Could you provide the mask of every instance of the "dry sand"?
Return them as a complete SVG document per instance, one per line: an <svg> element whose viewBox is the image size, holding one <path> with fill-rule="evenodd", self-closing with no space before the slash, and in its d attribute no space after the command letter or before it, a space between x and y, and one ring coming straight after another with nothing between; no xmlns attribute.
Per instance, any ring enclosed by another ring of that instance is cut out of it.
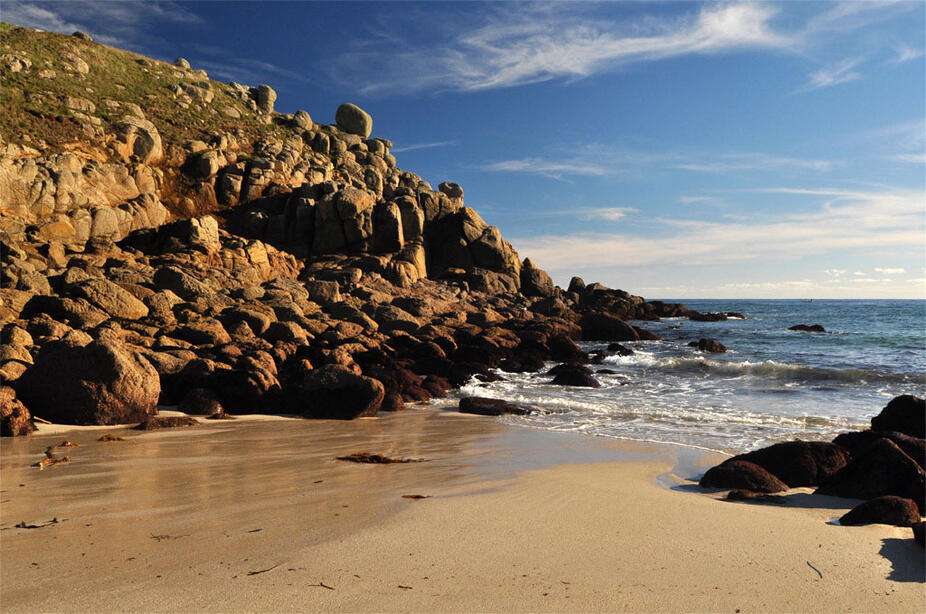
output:
<svg viewBox="0 0 926 614"><path fill-rule="evenodd" d="M208 422L191 429L145 433L115 429L46 430L31 437L2 441L0 491L0 608L3 612L258 611L741 611L925 612L924 551L913 543L910 530L880 525L848 528L827 524L852 506L852 501L813 496L798 490L784 507L734 503L693 491L668 472L691 478L695 463L717 462L684 448L642 444L506 426L496 420L430 410L419 410L351 423L292 420ZM72 462L42 471L28 467L47 446L65 437L81 445L65 450ZM375 466L339 462L333 457L360 451L429 459L425 462ZM108 444L95 441L104 432L115 432L127 440ZM15 528L16 523L40 524L53 518L60 522L37 529ZM405 494L428 495L426 499L402 499Z"/></svg>

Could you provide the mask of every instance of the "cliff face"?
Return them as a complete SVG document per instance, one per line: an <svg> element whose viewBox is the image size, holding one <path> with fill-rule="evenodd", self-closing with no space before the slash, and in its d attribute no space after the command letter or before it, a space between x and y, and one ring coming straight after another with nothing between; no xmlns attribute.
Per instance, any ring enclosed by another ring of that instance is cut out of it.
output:
<svg viewBox="0 0 926 614"><path fill-rule="evenodd" d="M283 247L298 257L337 253L382 255L380 273L404 285L451 269L480 270L494 288L518 289L520 262L510 245L472 210L464 207L462 188L447 182L436 191L416 174L398 169L387 139L369 138L373 118L352 104L341 105L335 125L316 124L306 110L286 115L274 112L275 92L267 85L255 87L209 80L204 71L191 69L184 59L169 65L82 39L3 25L3 72L5 85L0 185L3 192L0 228L11 236L75 246L95 237L119 241L135 230L158 227L168 221L212 214L237 235Z"/></svg>
<svg viewBox="0 0 926 614"><path fill-rule="evenodd" d="M4 24L0 73L3 79L0 156L0 323L2 327L2 433L28 433L31 413L63 422L107 424L147 420L160 404L180 404L186 411L285 411L310 417L353 418L426 400L478 377L499 377L495 371L537 371L550 359L580 363L590 360L573 339L619 341L651 338L622 320L688 314L684 307L657 303L575 278L565 291L529 260L522 261L500 233L464 203L463 188L451 182L434 188L415 174L398 169L388 139L372 138L373 118L350 103L337 108L335 125L318 125L305 110L291 115L275 113L272 87L217 83L181 59L170 65L94 43L86 38L37 32Z"/></svg>

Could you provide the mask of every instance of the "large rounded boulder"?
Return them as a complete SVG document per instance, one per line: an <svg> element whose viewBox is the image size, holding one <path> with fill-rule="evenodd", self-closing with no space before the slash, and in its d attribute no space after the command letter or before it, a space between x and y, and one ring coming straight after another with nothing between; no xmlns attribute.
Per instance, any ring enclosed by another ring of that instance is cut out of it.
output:
<svg viewBox="0 0 926 614"><path fill-rule="evenodd" d="M724 463L744 461L753 463L763 468L792 488L818 485L844 467L849 461L850 456L848 452L836 444L825 442L791 441L775 444L769 447L733 457Z"/></svg>
<svg viewBox="0 0 926 614"><path fill-rule="evenodd" d="M83 425L107 425L143 421L147 416L156 414L160 388L159 376L153 366L139 353L110 339L101 339L82 346L70 341L61 341L49 345L16 383L18 395L34 414L55 422Z"/></svg>
<svg viewBox="0 0 926 614"><path fill-rule="evenodd" d="M902 395L895 398L876 416L871 421L873 431L893 431L919 438L926 438L926 400L910 395Z"/></svg>
<svg viewBox="0 0 926 614"><path fill-rule="evenodd" d="M338 126L342 130L351 134L355 134L365 138L369 137L372 130L373 121L371 116L362 109L351 103L343 103L337 108L335 119Z"/></svg>
<svg viewBox="0 0 926 614"><path fill-rule="evenodd" d="M731 460L708 470L699 482L700 486L706 488L718 488L741 489L761 493L773 493L788 490L788 486L764 468L748 461Z"/></svg>
<svg viewBox="0 0 926 614"><path fill-rule="evenodd" d="M295 411L307 417L314 418L347 420L362 417L375 416L383 401L385 393L383 384L375 379L356 374L348 369L338 365L327 365L321 368L310 371L304 379L301 398L296 403Z"/></svg>

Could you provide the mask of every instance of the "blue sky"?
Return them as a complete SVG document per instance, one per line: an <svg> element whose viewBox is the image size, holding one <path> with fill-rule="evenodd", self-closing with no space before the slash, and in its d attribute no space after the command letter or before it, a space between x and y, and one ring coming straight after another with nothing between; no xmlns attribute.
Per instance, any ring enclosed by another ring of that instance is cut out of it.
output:
<svg viewBox="0 0 926 614"><path fill-rule="evenodd" d="M926 91L924 62L925 2L633 3L337 3L262 2L32 3L3 1L2 20L67 33L80 28L101 41L169 61L181 55L216 79L274 86L278 111L308 110L316 122L330 123L338 103L352 100L373 114L374 135L392 139L399 165L432 182L455 181L464 187L467 203L564 286L573 274L650 297L742 297L925 298L926 290Z"/></svg>

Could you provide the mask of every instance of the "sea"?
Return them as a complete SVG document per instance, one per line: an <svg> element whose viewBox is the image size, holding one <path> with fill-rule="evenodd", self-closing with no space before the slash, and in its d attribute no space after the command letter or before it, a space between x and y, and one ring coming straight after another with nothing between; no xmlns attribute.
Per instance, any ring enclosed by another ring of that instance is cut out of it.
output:
<svg viewBox="0 0 926 614"><path fill-rule="evenodd" d="M662 340L624 343L635 352L632 356L610 356L591 368L595 371L606 369L614 373L595 373L601 388L555 387L545 369L536 373L517 374L498 372L504 379L490 383L473 381L456 392L456 396L485 396L526 404L540 410L526 416L505 416L500 420L523 426L634 440L672 443L736 454L791 439L829 440L841 432L868 428L871 419L897 394L926 394L926 300L695 300L665 299L702 312L740 312L745 318L714 322L697 322L682 318L630 322L657 334ZM727 353L703 353L686 344L704 337L715 338L728 348ZM788 331L795 324L822 324L826 333ZM607 348L608 343L592 342L579 343L586 352Z"/></svg>

